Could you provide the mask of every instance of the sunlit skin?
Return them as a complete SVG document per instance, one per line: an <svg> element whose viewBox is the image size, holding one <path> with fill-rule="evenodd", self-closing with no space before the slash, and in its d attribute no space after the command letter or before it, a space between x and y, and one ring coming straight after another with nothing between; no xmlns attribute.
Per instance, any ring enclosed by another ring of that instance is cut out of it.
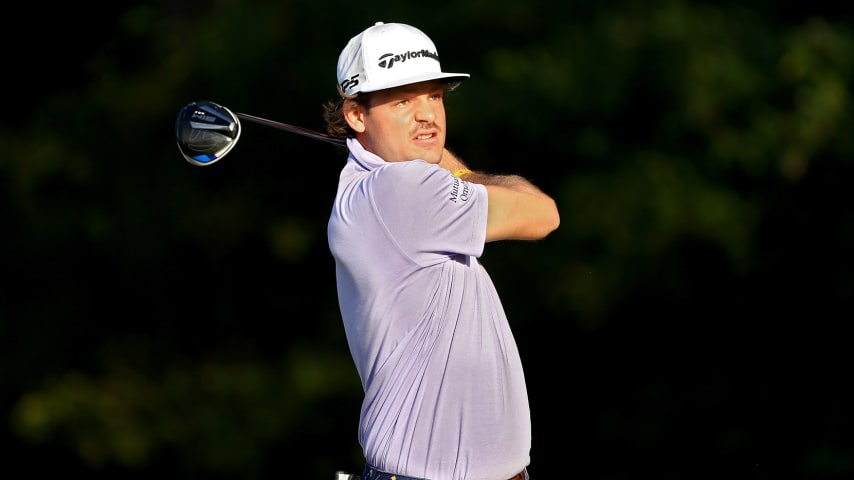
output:
<svg viewBox="0 0 854 480"><path fill-rule="evenodd" d="M345 104L344 115L348 124L356 133L356 138L366 150L377 155L387 162L402 162L420 159L452 172L468 167L444 147L446 139L445 86L438 80L412 84L370 93L367 102L363 104L351 101ZM470 173L461 178L468 181L484 185L488 193L488 212L486 241L509 239L539 239L547 235L559 226L559 216L554 201L522 177L511 175L489 175Z"/></svg>
<svg viewBox="0 0 854 480"><path fill-rule="evenodd" d="M437 164L441 161L446 138L446 116L444 104L445 87L437 80L407 85L371 93L368 106L358 106L347 111L345 115L349 125L356 133L356 137L365 149L377 155L388 162L399 162L421 159L429 163Z"/></svg>

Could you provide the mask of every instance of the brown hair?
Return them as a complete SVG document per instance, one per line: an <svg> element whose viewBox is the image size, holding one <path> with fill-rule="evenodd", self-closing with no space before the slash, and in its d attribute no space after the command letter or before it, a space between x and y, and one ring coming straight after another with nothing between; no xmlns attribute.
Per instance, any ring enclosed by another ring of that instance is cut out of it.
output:
<svg viewBox="0 0 854 480"><path fill-rule="evenodd" d="M347 123L345 117L345 109L351 109L357 106L366 104L368 95L364 94L359 94L352 96L344 96L339 86L339 92L342 96L336 100L330 100L325 103L323 107L323 114L326 125L326 131L330 136L341 139L354 138L356 133Z"/></svg>

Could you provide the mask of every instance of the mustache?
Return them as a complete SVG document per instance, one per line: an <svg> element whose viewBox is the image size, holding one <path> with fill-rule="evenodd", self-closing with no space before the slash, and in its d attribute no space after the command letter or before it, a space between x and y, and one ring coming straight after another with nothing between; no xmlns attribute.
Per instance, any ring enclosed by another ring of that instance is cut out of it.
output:
<svg viewBox="0 0 854 480"><path fill-rule="evenodd" d="M432 129L438 131L436 132L440 132L443 130L433 121L419 121L413 131L414 134L421 130L425 130Z"/></svg>

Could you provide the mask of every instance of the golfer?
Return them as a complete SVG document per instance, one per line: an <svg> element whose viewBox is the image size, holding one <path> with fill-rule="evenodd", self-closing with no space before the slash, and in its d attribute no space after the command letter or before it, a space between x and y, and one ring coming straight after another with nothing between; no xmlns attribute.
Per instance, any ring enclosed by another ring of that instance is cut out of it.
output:
<svg viewBox="0 0 854 480"><path fill-rule="evenodd" d="M543 239L560 225L555 201L522 177L472 171L445 147L447 131L444 97L470 75L442 72L436 47L429 37L411 25L379 22L352 38L340 54L336 69L340 97L323 106L328 134L345 139L349 154L342 171L328 224L328 244L335 261L339 305L350 351L364 390L357 435L366 460L362 480L394 479L465 480L527 479L531 442L530 411L522 362L503 307L489 275L479 261L487 241Z"/></svg>

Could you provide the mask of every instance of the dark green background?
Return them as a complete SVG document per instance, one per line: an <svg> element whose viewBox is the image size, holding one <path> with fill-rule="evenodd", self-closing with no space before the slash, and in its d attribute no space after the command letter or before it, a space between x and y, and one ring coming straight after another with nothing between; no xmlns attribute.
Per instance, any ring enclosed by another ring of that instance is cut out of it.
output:
<svg viewBox="0 0 854 480"><path fill-rule="evenodd" d="M850 7L819 3L658 1L576 2L463 0L454 2L218 1L26 5L3 19L5 113L0 134L0 352L3 469L38 477L251 479L330 478L337 469L360 470L357 426L361 389L342 333L325 227L344 154L331 145L245 122L239 145L224 160L209 167L193 167L179 156L173 126L179 108L193 100L213 100L241 112L322 131L322 104L335 96L335 63L348 39L376 21L409 23L424 29L436 43L445 69L473 75L448 99L449 143L474 169L526 175L558 201L561 228L543 241L490 243L482 255L505 304L526 368L533 421L532 478L639 479L834 479L854 476L854 391L851 379L854 220L852 216L854 33Z"/></svg>

